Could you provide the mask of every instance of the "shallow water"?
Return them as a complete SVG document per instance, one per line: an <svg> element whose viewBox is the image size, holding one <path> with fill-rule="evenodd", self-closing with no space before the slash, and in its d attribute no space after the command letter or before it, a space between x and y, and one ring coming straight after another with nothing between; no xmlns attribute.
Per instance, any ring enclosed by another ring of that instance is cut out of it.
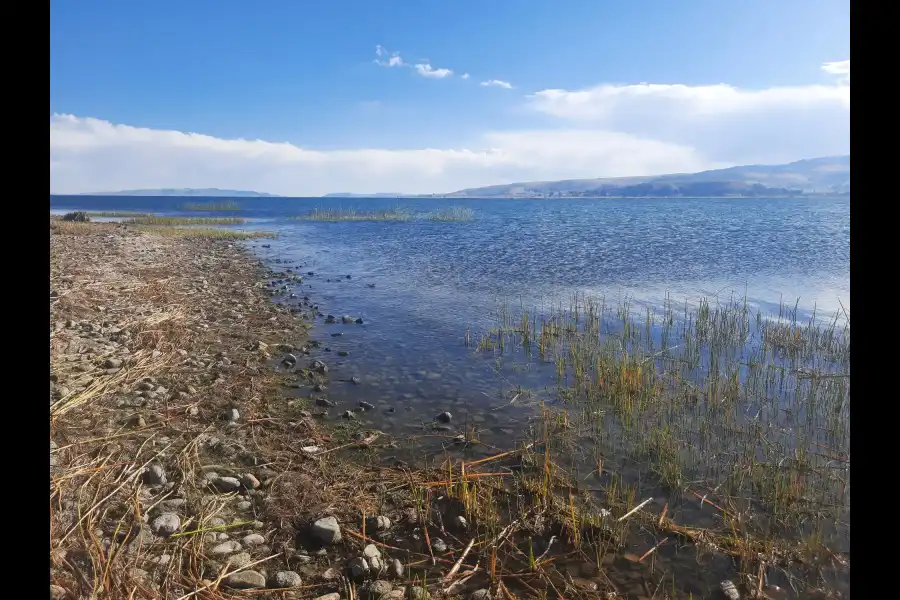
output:
<svg viewBox="0 0 900 600"><path fill-rule="evenodd" d="M357 415L362 424L416 439L429 449L453 448L449 439L465 425L477 425L481 440L503 450L526 438L524 427L534 417L538 403L557 401L552 367L513 357L498 365L494 353L477 353L463 342L468 328L474 341L494 323L499 299L529 310L567 304L576 292L605 296L613 306L623 297L633 298L633 307L660 310L666 297L677 306L696 303L700 297L746 297L751 306L776 315L782 302L797 309L798 320L850 310L849 277L849 198L819 199L444 200L236 199L241 210L212 213L180 210L186 199L133 197L51 197L51 211L94 210L148 212L179 216L240 216L251 221L234 229L260 229L278 233L277 239L247 241L249 248L273 270L302 274L304 282L289 289L299 298L280 298L293 306L306 294L322 313L338 316L338 324L328 325L318 318L311 334L331 351L316 354L330 366L330 387L321 395L299 388L298 396L326 396L337 404L329 419L365 400L377 408ZM472 222L352 222L318 223L288 219L318 206L379 210L398 205L423 212L462 204L475 210ZM453 414L452 429L436 438L429 426L435 413L446 410ZM678 508L678 519L703 525L712 515L686 503ZM605 461L607 471L618 472L635 466L629 457L612 455ZM702 578L707 589L728 573L726 567L710 569ZM652 481L641 482L641 494L659 496L659 512L666 497ZM363 318L363 324L339 324L344 314ZM693 558L684 553L668 557L673 566ZM586 487L604 485L603 475L587 478ZM649 541L634 548L639 555L654 544ZM658 556L662 562L672 551L663 547ZM647 472L637 464L636 477L643 478ZM481 456L493 451L480 447Z"/></svg>

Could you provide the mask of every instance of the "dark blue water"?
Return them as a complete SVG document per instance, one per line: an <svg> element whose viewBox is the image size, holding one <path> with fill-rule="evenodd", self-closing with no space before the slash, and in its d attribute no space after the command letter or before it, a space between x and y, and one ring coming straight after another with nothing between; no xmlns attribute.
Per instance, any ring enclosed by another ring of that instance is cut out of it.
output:
<svg viewBox="0 0 900 600"><path fill-rule="evenodd" d="M611 304L626 295L638 305L660 306L667 295L676 304L712 297L744 296L763 311L777 313L780 302L799 307L800 316L816 309L818 314L849 310L849 199L711 199L417 200L288 198L234 199L241 210L210 213L181 210L185 202L208 202L214 199L183 198L51 196L50 211L86 210L129 211L191 216L240 216L250 221L235 228L277 232L277 239L247 242L252 251L277 270L288 266L317 274L306 278L298 296L309 295L325 313L363 317L365 325L317 325L313 334L335 351L328 357L336 378L361 377L363 386L332 385L331 399L351 403L362 394L382 408L394 408L399 416L379 425L412 430L437 409L477 414L483 428L505 434L521 416L514 411L472 411L473 407L503 403L503 382L488 361L475 359L463 343L467 327L475 334L490 326L499 298L530 309L567 301L577 292L606 296ZM310 222L289 219L315 208L334 207L379 210L399 205L423 212L461 204L475 211L471 222ZM539 375L523 369L515 383L526 385L542 382ZM339 349L351 352L347 358L336 357Z"/></svg>

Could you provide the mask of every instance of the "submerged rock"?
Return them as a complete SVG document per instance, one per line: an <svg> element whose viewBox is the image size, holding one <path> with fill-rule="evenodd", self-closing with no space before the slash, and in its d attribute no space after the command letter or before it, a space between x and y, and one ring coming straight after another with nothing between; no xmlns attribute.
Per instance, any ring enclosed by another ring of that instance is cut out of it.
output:
<svg viewBox="0 0 900 600"><path fill-rule="evenodd" d="M452 420L452 416L450 412L445 411L435 416L435 420L441 423L448 423Z"/></svg>

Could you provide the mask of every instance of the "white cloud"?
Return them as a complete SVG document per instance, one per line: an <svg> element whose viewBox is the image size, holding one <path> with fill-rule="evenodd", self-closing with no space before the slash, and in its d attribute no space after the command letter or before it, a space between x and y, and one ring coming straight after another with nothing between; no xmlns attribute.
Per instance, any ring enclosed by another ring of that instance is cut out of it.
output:
<svg viewBox="0 0 900 600"><path fill-rule="evenodd" d="M420 63L415 65L414 66L416 71L420 76L431 78L443 78L453 75L453 70L443 68L434 69L429 63Z"/></svg>
<svg viewBox="0 0 900 600"><path fill-rule="evenodd" d="M694 86L678 84L601 85L583 90L548 89L529 95L528 100L536 111L585 127L624 132L693 148L701 155L716 161L734 164L789 162L798 158L849 153L849 110L850 106L849 61L838 63L828 63L822 67L826 72L840 76L834 84L767 88L759 90L747 90L724 84Z"/></svg>
<svg viewBox="0 0 900 600"><path fill-rule="evenodd" d="M423 61L419 63L412 64L403 60L399 52L390 52L384 47L377 44L375 52L376 56L375 63L381 66L388 67L402 67L414 69L417 74L429 78L440 79L452 76L453 72L451 69L443 68L434 68L429 62ZM468 73L463 77L468 79Z"/></svg>
<svg viewBox="0 0 900 600"><path fill-rule="evenodd" d="M698 170L711 166L691 148L623 133L598 130L541 130L488 133L465 148L311 150L290 144L253 140L228 140L200 134L117 125L103 120L56 114L50 118L50 176L52 193L73 193L148 188L212 187L255 190L288 195L318 195L330 192L356 192L395 191L403 193L447 192L463 188L519 181L646 174Z"/></svg>
<svg viewBox="0 0 900 600"><path fill-rule="evenodd" d="M461 76L461 78L465 80L469 79L470 76L469 73L463 73Z"/></svg>
<svg viewBox="0 0 900 600"><path fill-rule="evenodd" d="M507 89L512 89L513 86L509 83L505 81L493 79L489 79L491 80L484 81L479 84L482 86L488 86L501 87Z"/></svg>
<svg viewBox="0 0 900 600"><path fill-rule="evenodd" d="M850 60L848 59L843 61L829 62L822 64L822 70L832 75L838 76L842 82L850 83Z"/></svg>

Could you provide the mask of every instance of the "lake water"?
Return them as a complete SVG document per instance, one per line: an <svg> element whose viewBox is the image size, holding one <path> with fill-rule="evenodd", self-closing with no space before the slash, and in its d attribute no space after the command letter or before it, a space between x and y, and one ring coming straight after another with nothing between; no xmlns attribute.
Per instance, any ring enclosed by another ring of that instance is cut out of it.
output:
<svg viewBox="0 0 900 600"><path fill-rule="evenodd" d="M55 214L72 210L150 212L164 215L241 217L249 220L235 229L275 231L277 239L248 241L248 245L269 267L316 273L295 291L318 303L322 313L363 317L362 326L320 325L313 334L331 348L333 378L360 377L365 386L331 386L330 398L347 403L363 393L373 403L425 417L439 409L458 413L498 401L498 378L489 362L475 359L463 342L467 328L475 335L491 326L500 300L528 309L566 303L576 292L605 297L611 305L628 296L636 307L660 308L667 295L675 305L711 298L746 297L751 305L776 315L780 303L797 306L800 319L811 313L830 315L850 308L850 198L800 199L604 199L528 200L255 198L234 200L239 211L203 212L182 210L186 202L212 202L209 198L51 196L50 208ZM400 205L422 212L463 205L475 211L471 222L314 222L289 219L315 208L341 207L364 211L388 209ZM512 423L494 413L484 426L500 432ZM422 421L393 419L381 425L399 430L420 425ZM526 373L519 378L526 383L538 383L541 377ZM351 353L347 358L336 357L342 349Z"/></svg>
<svg viewBox="0 0 900 600"><path fill-rule="evenodd" d="M522 440L539 401L558 402L552 364L532 368L513 360L500 364L493 353L479 353L464 343L467 329L474 341L496 323L497 306L503 301L529 310L567 304L576 293L604 297L611 306L628 297L634 309L660 311L667 298L674 306L694 306L704 297L722 302L744 297L753 308L777 317L781 304L797 309L797 321L805 321L813 312L823 319L850 311L850 198L796 199L678 199L454 200L275 198L234 199L238 211L202 212L182 210L184 202L211 202L211 198L185 198L55 196L50 199L51 213L75 210L149 212L163 215L243 217L249 221L233 229L274 231L278 238L245 243L271 269L302 274L303 281L278 300L294 305L307 294L323 314L338 316L338 325L317 318L311 335L329 349L316 355L331 367L327 397L338 404L326 418L340 421L339 413L365 399L377 409L358 413L358 423L439 448L465 424L478 426L480 440L503 450ZM470 222L314 222L290 219L316 208L352 208L362 211L383 210L399 205L424 213L455 205L475 211ZM443 438L427 439L434 414L447 410L453 414L453 429ZM689 585L707 589L729 574L729 564L720 564ZM693 573L695 559L660 550L660 557ZM711 515L686 506L677 518L702 524ZM642 482L643 490L665 502L669 493ZM626 458L617 463L613 447L603 463L624 469ZM510 402L521 388L533 391L529 401ZM341 314L363 318L363 324L340 325ZM640 482L647 476L646 464L640 464L635 476ZM296 395L311 396L310 389L299 388ZM849 541L849 525L839 539ZM496 451L483 446L483 455Z"/></svg>

